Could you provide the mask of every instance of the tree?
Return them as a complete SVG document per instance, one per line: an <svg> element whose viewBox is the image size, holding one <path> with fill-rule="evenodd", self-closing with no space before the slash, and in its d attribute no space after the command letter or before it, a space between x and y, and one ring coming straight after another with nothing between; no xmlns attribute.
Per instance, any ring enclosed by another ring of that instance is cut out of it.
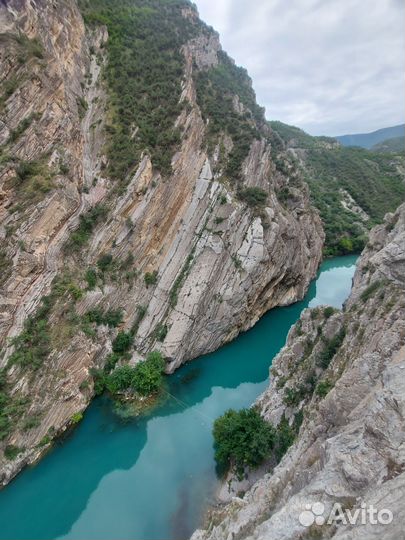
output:
<svg viewBox="0 0 405 540"><path fill-rule="evenodd" d="M108 391L112 394L116 394L124 391L131 387L134 375L135 368L128 365L124 365L115 369L111 374L106 377L105 385Z"/></svg>
<svg viewBox="0 0 405 540"><path fill-rule="evenodd" d="M123 353L129 350L132 345L133 341L133 337L131 333L127 333L123 331L120 331L117 335L112 344L112 348L113 352L122 354Z"/></svg>
<svg viewBox="0 0 405 540"><path fill-rule="evenodd" d="M269 456L273 448L275 439L275 431L272 425L266 422L255 408L236 410L230 409L226 412L214 422L213 433L214 438L215 458L220 472L224 473L231 469L237 474L239 478L242 478L246 467L257 467Z"/></svg>
<svg viewBox="0 0 405 540"><path fill-rule="evenodd" d="M154 351L149 354L144 362L141 362L136 366L132 384L135 390L142 395L150 395L158 391L162 384L164 365L164 361L160 352Z"/></svg>

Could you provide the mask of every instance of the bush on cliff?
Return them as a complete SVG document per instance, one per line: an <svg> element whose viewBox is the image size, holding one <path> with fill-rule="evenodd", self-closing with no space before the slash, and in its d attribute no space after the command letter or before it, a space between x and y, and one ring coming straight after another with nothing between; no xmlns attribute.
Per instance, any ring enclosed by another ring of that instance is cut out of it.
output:
<svg viewBox="0 0 405 540"><path fill-rule="evenodd" d="M294 421L290 424L284 415L276 427L264 420L255 407L238 411L230 409L215 421L213 429L215 456L217 464L217 471L221 476L230 470L241 480L246 469L258 467L267 459L271 459L272 463L278 464L296 438L303 420L303 410L298 411L295 415Z"/></svg>
<svg viewBox="0 0 405 540"><path fill-rule="evenodd" d="M224 473L231 469L241 479L246 467L257 467L269 456L273 448L275 440L275 431L272 425L266 422L255 408L250 408L237 411L230 409L226 412L214 422L213 433L214 438L215 458L217 462L219 472Z"/></svg>

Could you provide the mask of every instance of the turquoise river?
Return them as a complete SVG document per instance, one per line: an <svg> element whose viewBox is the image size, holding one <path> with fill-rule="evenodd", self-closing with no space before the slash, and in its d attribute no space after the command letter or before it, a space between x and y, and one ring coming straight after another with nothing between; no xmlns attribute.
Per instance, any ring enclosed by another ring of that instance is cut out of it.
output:
<svg viewBox="0 0 405 540"><path fill-rule="evenodd" d="M248 407L268 384L269 367L274 357L284 344L291 325L295 323L304 308L324 304L340 307L349 294L356 257L348 256L328 260L323 263L304 300L288 307L274 309L268 313L250 330L217 351L189 363L168 378L168 399L147 416L129 421L120 420L113 412L110 401L104 397L96 399L88 409L82 422L72 434L56 444L53 450L37 465L27 469L0 493L0 540L46 540L55 539L88 540L181 540L187 538L198 525L218 486L213 455L211 429L214 419L227 409Z"/></svg>

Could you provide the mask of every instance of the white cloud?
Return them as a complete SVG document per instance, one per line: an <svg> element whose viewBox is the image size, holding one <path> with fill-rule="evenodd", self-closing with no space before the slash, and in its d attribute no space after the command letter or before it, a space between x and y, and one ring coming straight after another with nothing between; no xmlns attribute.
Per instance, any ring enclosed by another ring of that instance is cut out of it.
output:
<svg viewBox="0 0 405 540"><path fill-rule="evenodd" d="M239 64L247 68L253 80L259 103L265 106L267 117L296 125L313 134L338 134L368 131L404 122L405 114L404 85L405 59L405 34L404 29L405 3L401 0L274 0L196 0L202 19L219 31L223 47Z"/></svg>

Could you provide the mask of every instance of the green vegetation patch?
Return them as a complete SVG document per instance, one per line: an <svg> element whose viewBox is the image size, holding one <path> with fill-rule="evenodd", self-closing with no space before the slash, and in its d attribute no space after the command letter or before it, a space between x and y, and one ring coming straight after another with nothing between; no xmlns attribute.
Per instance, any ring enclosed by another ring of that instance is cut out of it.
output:
<svg viewBox="0 0 405 540"><path fill-rule="evenodd" d="M275 431L273 427L263 419L257 410L253 408L237 410L229 409L220 417L215 420L213 430L215 453L215 458L218 465L219 472L224 473L231 469L241 478L243 475L246 467L254 468L260 465L270 454L274 446L275 438Z"/></svg>
<svg viewBox="0 0 405 540"><path fill-rule="evenodd" d="M322 398L326 396L333 387L333 383L332 382L328 380L323 380L325 381L321 381L317 384L316 391L317 395L321 397Z"/></svg>
<svg viewBox="0 0 405 540"><path fill-rule="evenodd" d="M52 305L52 301L51 296L47 296L42 299L41 304L35 315L29 316L24 323L23 331L17 336L12 339L12 344L14 347L14 351L9 359L9 365L16 364L24 368L30 367L35 370L40 367L48 356L51 350L50 345L50 332L48 320Z"/></svg>
<svg viewBox="0 0 405 540"><path fill-rule="evenodd" d="M109 121L107 127L108 146L107 151L109 160L108 171L112 178L124 180L133 166L139 161L141 153L146 149L150 154L154 165L164 176L171 173L171 160L180 140L179 132L173 125L182 108L179 102L184 71L184 57L180 49L195 33L195 22L182 16L182 9L192 7L187 0L118 0L112 3L108 0L80 0L79 5L87 25L107 25L109 37L107 44L107 63L104 74L109 90Z"/></svg>
<svg viewBox="0 0 405 540"><path fill-rule="evenodd" d="M144 276L144 280L147 287L150 285L153 285L157 283L158 273L156 270L152 272L146 272Z"/></svg>
<svg viewBox="0 0 405 540"><path fill-rule="evenodd" d="M11 395L7 382L7 369L5 368L0 369L0 441L8 437L12 430L26 411L29 404L29 399L25 397L22 397L15 393Z"/></svg>
<svg viewBox="0 0 405 540"><path fill-rule="evenodd" d="M23 451L23 449L11 444L5 447L4 452L5 457L9 460L13 460L17 458L19 454Z"/></svg>
<svg viewBox="0 0 405 540"><path fill-rule="evenodd" d="M378 290L383 286L384 282L383 280L377 280L372 283L361 293L360 297L363 302L367 302L374 294L374 293Z"/></svg>
<svg viewBox="0 0 405 540"><path fill-rule="evenodd" d="M13 338L11 343L14 347L14 351L10 357L8 362L8 366L15 364L23 368L29 368L35 370L40 368L50 353L55 344L52 339L54 335L61 337L61 327L58 326L51 329L49 322L50 315L58 299L64 297L65 300L69 300L74 303L82 297L82 291L68 272L55 278L53 282L50 294L42 298L39 307L34 315L29 316L24 323L22 332L17 336ZM66 316L69 323L76 324L76 320L68 320L72 315L71 310L67 309Z"/></svg>
<svg viewBox="0 0 405 540"><path fill-rule="evenodd" d="M123 321L123 313L121 309L109 309L104 311L100 308L94 308L88 311L87 311L83 318L86 322L93 323L97 325L106 325L110 327L116 327L120 325Z"/></svg>
<svg viewBox="0 0 405 540"><path fill-rule="evenodd" d="M267 459L271 458L273 462L278 463L282 458L294 441L303 419L303 412L301 411L297 414L291 427L284 415L276 427L264 420L255 407L237 411L230 409L221 416L215 420L213 428L215 455L218 473L222 475L231 470L241 480L247 468L255 468L259 466Z"/></svg>
<svg viewBox="0 0 405 540"><path fill-rule="evenodd" d="M344 326L334 337L329 340L324 339L325 345L324 349L318 356L317 360L317 364L325 370L330 364L333 358L341 346L344 340L346 333Z"/></svg>
<svg viewBox="0 0 405 540"><path fill-rule="evenodd" d="M13 143L17 141L22 134L28 129L33 122L33 121L38 119L40 115L36 113L33 113L29 115L29 116L22 120L16 128L10 132L9 138L7 142L9 143Z"/></svg>
<svg viewBox="0 0 405 540"><path fill-rule="evenodd" d="M90 209L84 214L80 215L79 227L73 232L66 246L67 249L79 250L82 247L89 241L95 227L104 220L107 214L107 208L103 205L99 204Z"/></svg>
<svg viewBox="0 0 405 540"><path fill-rule="evenodd" d="M183 266L172 287L169 294L170 305L174 308L177 304L178 298L178 294L190 270L194 256L195 248L193 248L191 252L188 256Z"/></svg>
<svg viewBox="0 0 405 540"><path fill-rule="evenodd" d="M16 175L10 181L12 189L14 187L15 194L11 211L16 210L22 210L39 202L47 193L53 189L54 185L53 180L57 171L50 168L47 163L48 159L48 155L44 155L35 160L27 161L19 161L15 169Z"/></svg>
<svg viewBox="0 0 405 540"><path fill-rule="evenodd" d="M161 389L163 382L163 375L165 363L161 353L157 351L153 351L147 355L146 360L138 363L134 367L127 365L120 366L114 369L111 373L101 372L93 373L96 377L96 384L95 389L97 393L101 393L105 388L114 396L128 392L134 392L141 396L149 396L155 394Z"/></svg>
<svg viewBox="0 0 405 540"><path fill-rule="evenodd" d="M241 200L245 202L251 207L261 207L265 206L268 197L268 193L260 188L256 187L248 187L238 192L238 196Z"/></svg>
<svg viewBox="0 0 405 540"><path fill-rule="evenodd" d="M341 255L361 251L366 243L367 230L377 223L382 223L385 213L395 211L405 198L405 186L400 171L400 166L404 158L400 155L375 153L359 147L344 147L337 144L336 140L328 137L313 137L298 128L278 122L270 122L271 128L291 147L305 151L303 171L305 179L309 186L312 204L320 211L326 235L325 256ZM343 207L344 198L341 192L342 187L369 216L369 220L363 223L359 216Z"/></svg>
<svg viewBox="0 0 405 540"><path fill-rule="evenodd" d="M11 257L9 257L5 249L4 248L0 248L0 285L2 285L6 282L9 277L11 273L12 267L13 266Z"/></svg>
<svg viewBox="0 0 405 540"><path fill-rule="evenodd" d="M215 143L219 140L221 133L226 133L231 137L234 145L229 155L225 173L231 180L241 180L241 166L244 160L248 155L252 140L261 138L257 126L264 122L264 109L257 105L255 93L252 87L251 80L245 69L236 66L226 53L220 51L218 55L219 61L218 65L207 70L197 72L195 76L197 100L205 120L209 120L208 130L209 142L209 151L213 149ZM234 96L237 96L245 111L241 114L235 110L234 101Z"/></svg>

